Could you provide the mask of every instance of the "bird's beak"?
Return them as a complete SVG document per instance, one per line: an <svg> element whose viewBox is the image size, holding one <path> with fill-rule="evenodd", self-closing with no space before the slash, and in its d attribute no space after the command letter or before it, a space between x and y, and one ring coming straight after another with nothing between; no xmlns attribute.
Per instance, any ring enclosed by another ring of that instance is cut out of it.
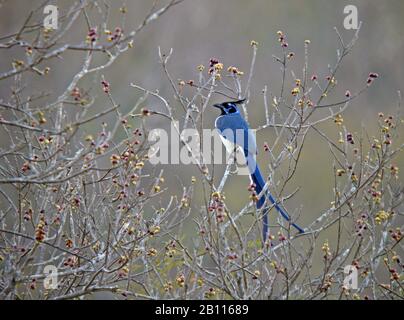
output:
<svg viewBox="0 0 404 320"><path fill-rule="evenodd" d="M222 109L222 105L220 104L215 104L212 106L217 108Z"/></svg>

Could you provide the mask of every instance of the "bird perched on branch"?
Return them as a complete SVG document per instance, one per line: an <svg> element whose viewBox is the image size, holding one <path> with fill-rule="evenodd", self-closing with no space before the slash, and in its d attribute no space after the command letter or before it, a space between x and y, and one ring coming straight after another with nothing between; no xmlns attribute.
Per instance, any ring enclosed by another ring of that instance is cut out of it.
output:
<svg viewBox="0 0 404 320"><path fill-rule="evenodd" d="M265 186L266 182L262 175L256 160L257 148L254 132L250 128L248 124L241 114L237 106L245 102L245 99L236 101L226 102L219 104L214 104L213 106L220 109L221 115L215 120L215 126L219 131L223 143L230 154L232 154L238 146L242 149L248 169L251 181L255 186L255 190L258 196L261 193ZM290 217L286 211L279 204L268 190L265 190L258 200L256 205L259 210L266 202L268 198L281 215L285 219L290 222ZM267 208L263 209L263 234L264 242L268 237L268 230L269 232ZM292 226L297 229L300 233L304 233L304 230L295 223L291 223Z"/></svg>

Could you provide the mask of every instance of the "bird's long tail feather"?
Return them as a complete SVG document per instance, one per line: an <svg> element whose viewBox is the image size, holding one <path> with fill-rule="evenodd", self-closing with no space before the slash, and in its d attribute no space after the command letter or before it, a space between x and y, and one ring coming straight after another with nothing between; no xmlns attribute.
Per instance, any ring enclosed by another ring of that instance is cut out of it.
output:
<svg viewBox="0 0 404 320"><path fill-rule="evenodd" d="M265 185L265 181L261 173L257 163L254 157L250 154L246 156L247 160L247 164L249 168L251 180L255 185L255 190L258 196L261 192ZM291 220L289 215L278 203L269 191L268 189L265 193L270 201L285 220L289 221ZM267 209L264 209L263 216L263 237L265 241L268 236L268 228L269 230L268 220ZM263 196L257 201L257 208L261 208L265 202L265 197ZM295 223L291 223L292 226L297 229L300 233L304 233L304 230Z"/></svg>

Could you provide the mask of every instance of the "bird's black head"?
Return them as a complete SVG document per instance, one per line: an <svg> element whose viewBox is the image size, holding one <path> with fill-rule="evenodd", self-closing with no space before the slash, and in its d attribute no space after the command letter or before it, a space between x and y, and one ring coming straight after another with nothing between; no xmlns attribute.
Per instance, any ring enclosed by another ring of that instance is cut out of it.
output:
<svg viewBox="0 0 404 320"><path fill-rule="evenodd" d="M237 107L238 104L242 104L245 100L246 99L242 99L242 100L226 102L224 102L220 104L214 104L213 106L220 109L221 111L221 115L224 115L238 113L239 111Z"/></svg>

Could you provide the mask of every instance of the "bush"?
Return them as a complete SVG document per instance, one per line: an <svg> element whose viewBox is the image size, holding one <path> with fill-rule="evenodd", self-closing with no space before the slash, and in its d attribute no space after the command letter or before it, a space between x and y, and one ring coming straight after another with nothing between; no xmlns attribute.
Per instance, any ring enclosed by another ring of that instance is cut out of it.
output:
<svg viewBox="0 0 404 320"><path fill-rule="evenodd" d="M280 93L273 93L265 86L262 92L262 111L264 120L256 131L270 128L276 133L274 142L259 148L272 172L266 184L285 207L299 190L287 193L307 145L307 134L314 131L329 147L334 180L333 203L308 225L304 234L297 234L271 209L271 236L261 240L262 211L255 208L258 197L252 185L241 191L250 194L251 201L240 211L229 210L223 190L233 172L233 163L227 164L223 175L219 175L212 165L193 155L188 141L182 139L180 143L191 151L193 178L182 186L180 198L170 195L175 186L165 185L164 170L148 165L151 145L147 123L153 119L175 123L177 132L190 127L200 133L205 124L203 116L215 94L230 99L247 98L242 110L246 120L253 111L249 107L258 43L251 41L251 69L246 73L213 57L208 65L199 65L196 70L197 81L175 81L169 70L169 62L173 52L159 54L162 71L175 97L174 102L154 88L145 88L142 84L132 83L131 90L142 95L129 112L123 112L114 89L119 85L108 81L108 68L133 45L133 40L144 28L180 2L173 0L161 8L154 7L137 29L126 33L120 27L102 32L103 20L91 23L85 41L72 45L65 39L79 15L87 16L85 2L74 4L63 17L59 30L44 29L40 22L32 25L29 17L18 33L2 38L1 49L10 51L17 47L25 52L24 58L14 60L12 69L0 73L0 81L13 87L11 99L1 98L1 133L8 138L8 144L0 148L0 299L62 299L85 298L96 292L109 292L118 297L145 299L325 299L403 299L402 278L402 186L394 160L403 147L397 131L402 122L400 115L377 115L378 135L371 139L365 130L357 134L343 124L344 112L358 96L369 90L379 74L371 72L357 91L346 91L345 96L335 103L329 97L337 86L337 72L358 38L358 34L346 45L337 31L340 41L336 61L325 80L311 74L308 66L310 41L304 41L305 53L302 77L289 68L295 57L282 30L277 35L280 46L272 61L281 68ZM63 57L69 53L86 55L82 64L56 101L42 104L43 92L26 96L24 84L34 72L40 79L53 76L46 64L50 60ZM350 272L358 273L359 287L353 290L345 281L347 265ZM197 183L203 184L203 207L193 203ZM192 243L184 241L184 224L194 221ZM325 133L321 124L336 127L340 134L338 139ZM104 94L109 104L93 106L96 93ZM106 116L114 116L114 125L94 125ZM88 78L99 86L90 90L81 84ZM97 135L86 134L86 125L97 126ZM299 220L299 209L290 212L294 221ZM95 58L96 54L108 57L102 64ZM80 112L72 112L71 106L80 106ZM49 270L57 271L57 282ZM133 128L133 119L142 125ZM293 75L293 82L288 81L288 73Z"/></svg>

